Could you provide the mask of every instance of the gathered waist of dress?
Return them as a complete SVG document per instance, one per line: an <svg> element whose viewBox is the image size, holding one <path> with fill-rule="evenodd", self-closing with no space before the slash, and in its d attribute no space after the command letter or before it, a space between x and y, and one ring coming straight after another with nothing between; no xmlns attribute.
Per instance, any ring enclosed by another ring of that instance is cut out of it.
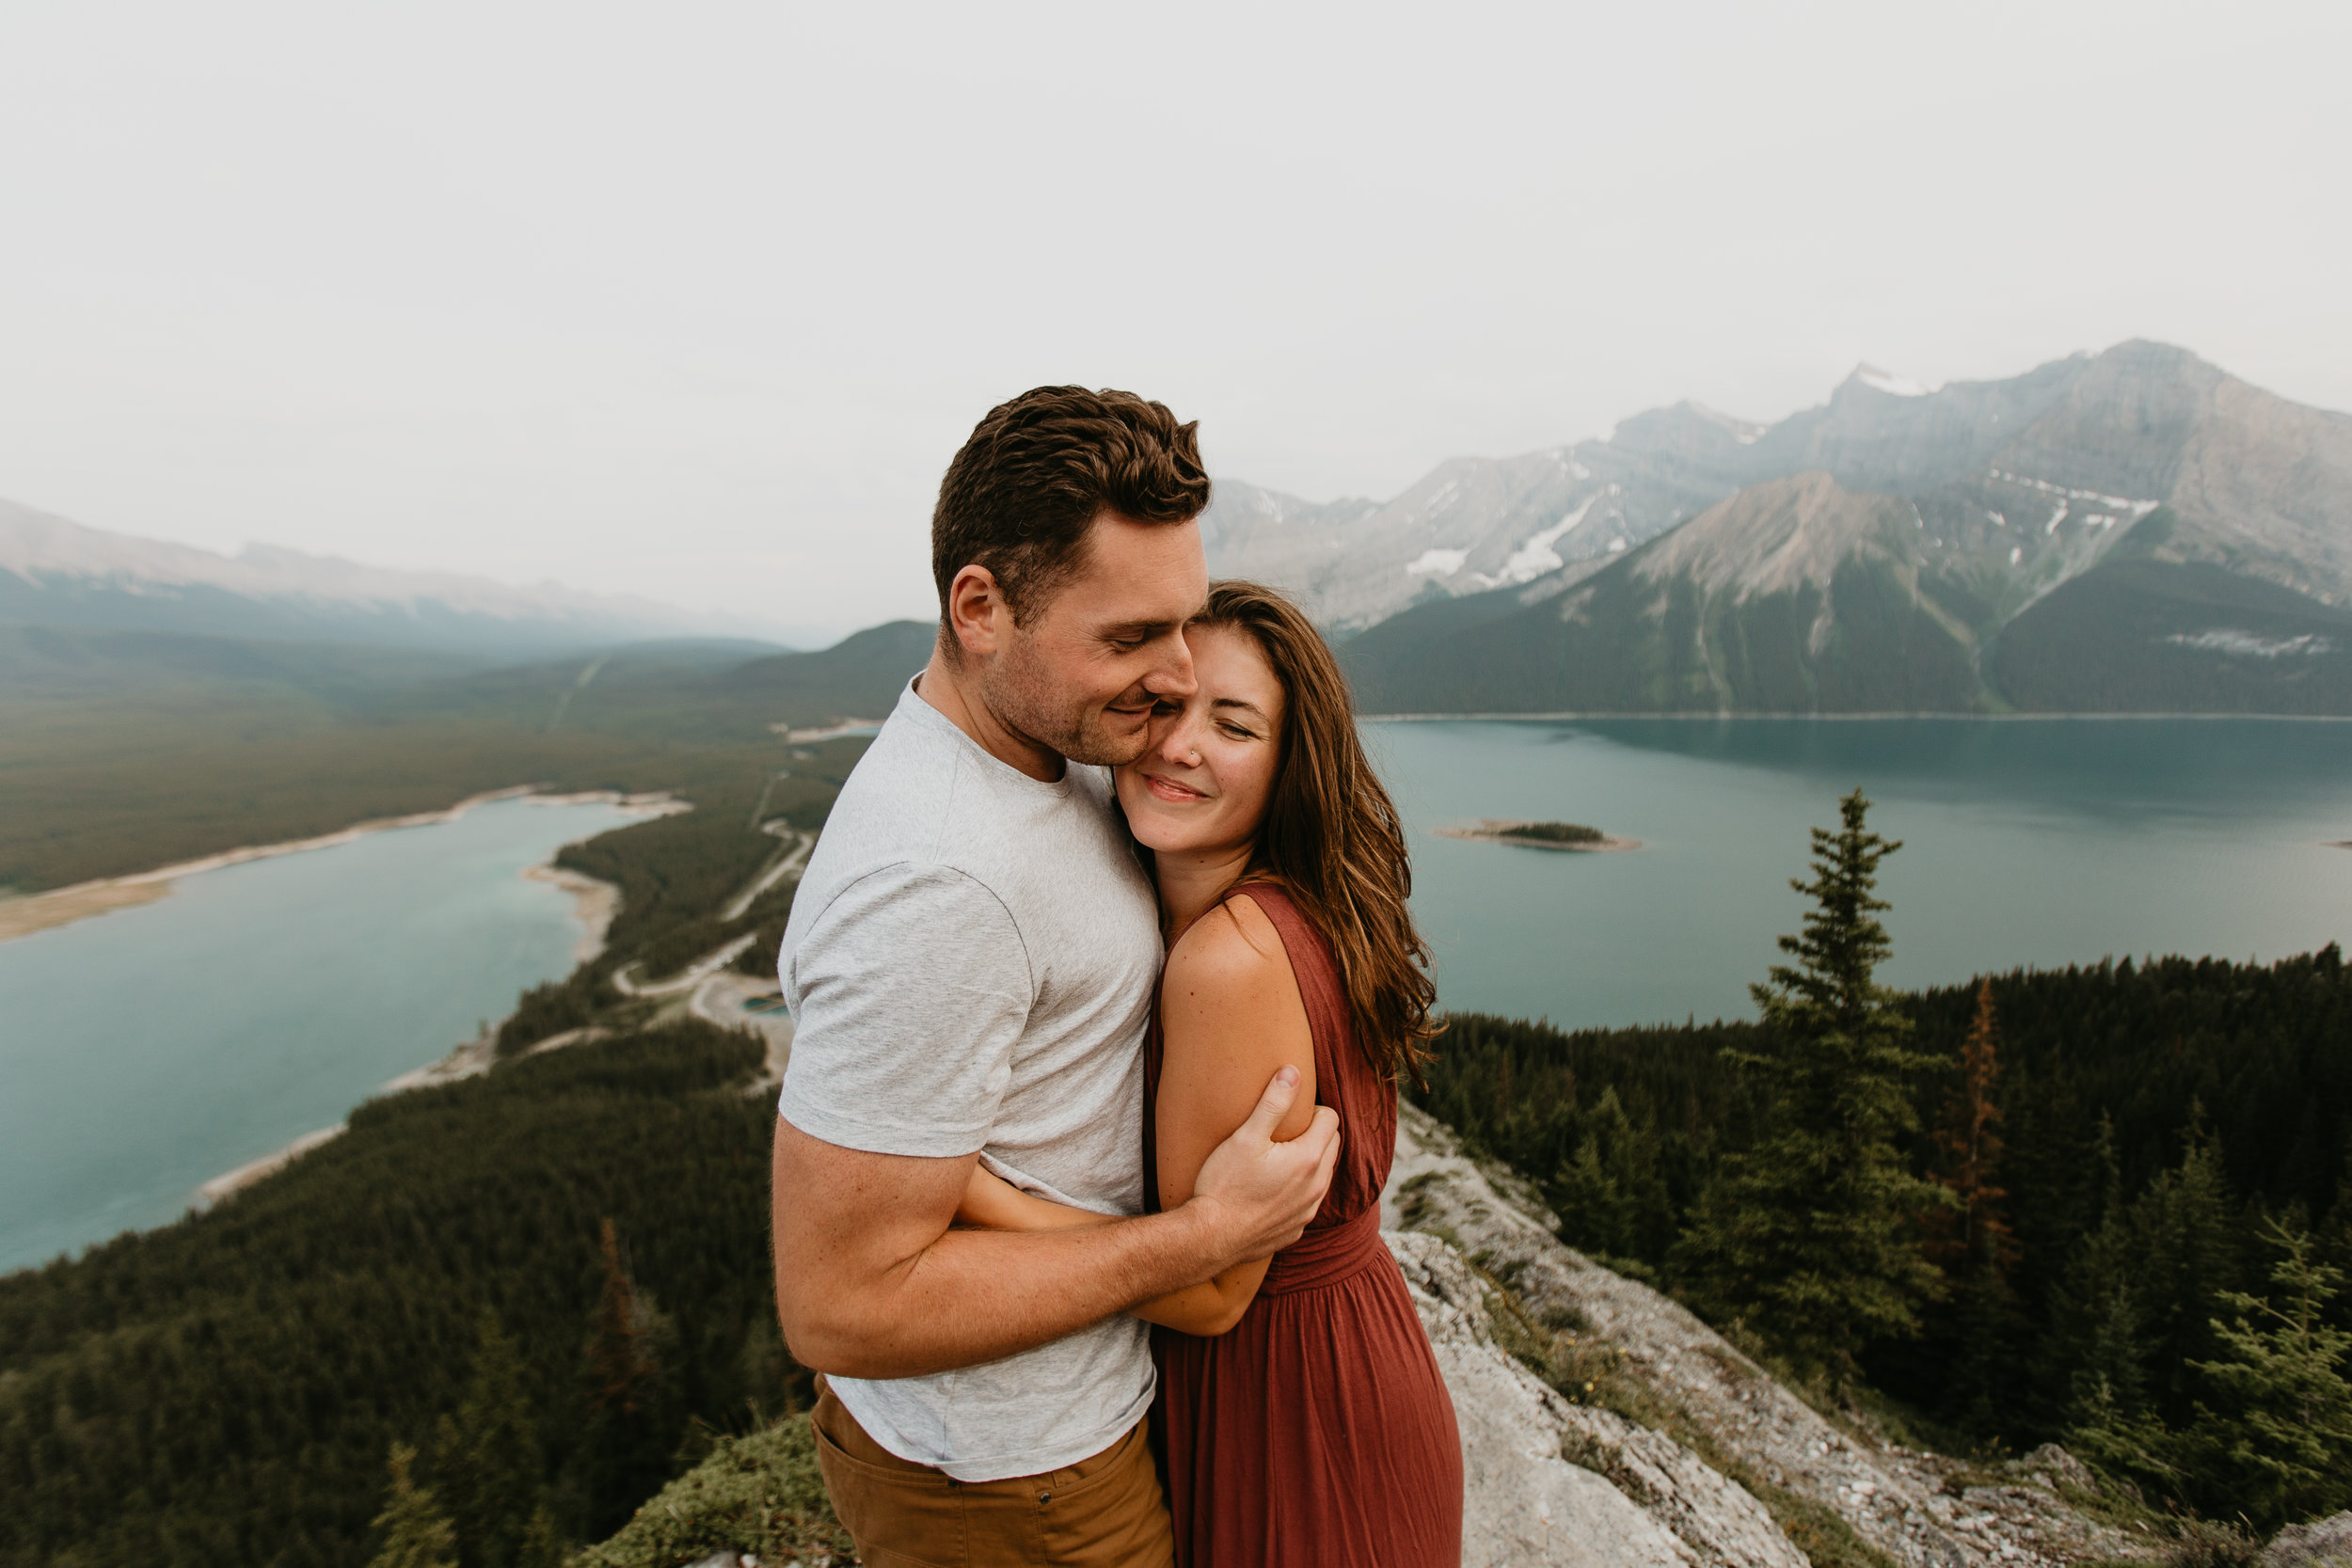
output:
<svg viewBox="0 0 2352 1568"><path fill-rule="evenodd" d="M1336 1225L1306 1231L1296 1243L1274 1256L1259 1292L1261 1296L1287 1294L1327 1287L1352 1277L1387 1252L1379 1238L1380 1205L1375 1201L1353 1218Z"/></svg>

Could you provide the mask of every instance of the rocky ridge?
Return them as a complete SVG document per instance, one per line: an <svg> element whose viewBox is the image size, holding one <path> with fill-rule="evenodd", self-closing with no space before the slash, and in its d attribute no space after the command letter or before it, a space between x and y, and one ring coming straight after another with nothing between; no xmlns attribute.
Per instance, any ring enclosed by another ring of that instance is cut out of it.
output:
<svg viewBox="0 0 2352 1568"><path fill-rule="evenodd" d="M476 650L513 654L637 639L711 635L710 618L642 598L591 594L547 583L524 587L463 574L387 569L267 545L248 545L235 557L195 546L107 531L0 499L0 622L136 631Z"/></svg>
<svg viewBox="0 0 2352 1568"><path fill-rule="evenodd" d="M1629 419L1609 436L1502 459L1451 458L1390 501L1351 499L1317 504L1228 479L1217 480L1211 507L1200 521L1212 575L1248 577L1280 586L1298 595L1326 628L1343 633L1367 627L1410 605L1527 583L1578 563L1603 564L1732 493L1743 480L1745 445L1761 430L1692 404L1686 404Z"/></svg>
<svg viewBox="0 0 2352 1568"><path fill-rule="evenodd" d="M1590 1562L1790 1565L1830 1555L1883 1557L1907 1568L2026 1568L2154 1557L2155 1539L2101 1521L2096 1478L2055 1445L1996 1467L1912 1451L1829 1420L1673 1300L1589 1259L1556 1240L1556 1220L1515 1175L1470 1159L1442 1123L1406 1106L1383 1220L1454 1394L1469 1460L1464 1562L1507 1566Z"/></svg>

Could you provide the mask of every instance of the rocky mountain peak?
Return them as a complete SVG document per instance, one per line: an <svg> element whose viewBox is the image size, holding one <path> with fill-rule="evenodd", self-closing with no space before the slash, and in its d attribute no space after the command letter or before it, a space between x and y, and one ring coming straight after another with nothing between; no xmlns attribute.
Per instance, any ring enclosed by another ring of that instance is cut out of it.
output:
<svg viewBox="0 0 2352 1568"><path fill-rule="evenodd" d="M1937 389L1865 362L1858 364L1834 396L1845 395L1850 388L1857 388L1889 396L1910 398L1929 396Z"/></svg>
<svg viewBox="0 0 2352 1568"><path fill-rule="evenodd" d="M1730 593L1736 603L1756 595L1788 592L1807 584L1826 589L1841 562L1867 556L1910 561L1918 551L1906 534L1925 528L1912 505L1896 498L1847 491L1826 471L1814 470L1749 486L1650 545L1628 568L1647 580L1685 577L1708 594Z"/></svg>

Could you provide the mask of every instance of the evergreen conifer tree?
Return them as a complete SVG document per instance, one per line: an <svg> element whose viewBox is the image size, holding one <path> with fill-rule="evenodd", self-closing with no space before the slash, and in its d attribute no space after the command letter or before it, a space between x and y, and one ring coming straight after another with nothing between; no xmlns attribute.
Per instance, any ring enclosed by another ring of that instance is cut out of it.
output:
<svg viewBox="0 0 2352 1568"><path fill-rule="evenodd" d="M1660 1143L1653 1117L1646 1114L1639 1124L1628 1116L1614 1087L1611 1085L1582 1118L1583 1130L1573 1153L1558 1169L1550 1195L1563 1217L1562 1237L1572 1244L1613 1259L1654 1261L1671 1234L1671 1200L1661 1170Z"/></svg>
<svg viewBox="0 0 2352 1568"><path fill-rule="evenodd" d="M1999 1026L1989 978L1979 982L1977 1012L1959 1056L1960 1079L1932 1134L1944 1163L1937 1179L1953 1192L1957 1204L1931 1216L1929 1256L1956 1279L1987 1271L2005 1275L2014 1260L2015 1246L2000 1203L2008 1192L1996 1184L2004 1145L1998 1127L2005 1117L1997 1097L2000 1069L1998 1052Z"/></svg>
<svg viewBox="0 0 2352 1568"><path fill-rule="evenodd" d="M683 1408L669 1364L675 1352L675 1329L633 1280L613 1221L604 1218L599 1238L605 1278L586 1355L590 1411L579 1459L585 1534L601 1539L626 1523L638 1504L666 1482L685 1422Z"/></svg>
<svg viewBox="0 0 2352 1568"><path fill-rule="evenodd" d="M526 1394L524 1370L515 1340L505 1333L495 1310L485 1307L477 1323L478 1341L464 1399L457 1413L441 1418L436 1450L436 1470L456 1531L460 1568L517 1568L522 1543L540 1502L544 1473L539 1433Z"/></svg>
<svg viewBox="0 0 2352 1568"><path fill-rule="evenodd" d="M1900 847L1867 829L1867 798L1858 788L1840 801L1841 830L1813 830L1813 880L1791 882L1814 903L1800 936L1779 939L1796 963L1772 967L1769 983L1751 988L1764 1019L1762 1050L1726 1050L1725 1058L1756 1084L1769 1107L1764 1131L1751 1150L1726 1158L1678 1247L1677 1269L1702 1304L1747 1322L1781 1351L1842 1390L1851 1384L1860 1352L1873 1340L1917 1332L1920 1306L1938 1291L1941 1276L1915 1245L1916 1215L1953 1201L1945 1186L1913 1174L1896 1141L1918 1127L1905 1080L1933 1060L1904 1046L1910 1024L1874 974L1892 950L1878 913L1890 906L1874 895L1878 864Z"/></svg>
<svg viewBox="0 0 2352 1568"><path fill-rule="evenodd" d="M2241 1239L2248 1227L2229 1186L2218 1141L2206 1123L2201 1105L2193 1101L2180 1165L2159 1173L2130 1207L2131 1265L2143 1323L2151 1340L2151 1394L2158 1413L2175 1426L2188 1418L2197 1379L2190 1363L2214 1356L2220 1346L2214 1327L2225 1294L2241 1283Z"/></svg>
<svg viewBox="0 0 2352 1568"><path fill-rule="evenodd" d="M368 1568L456 1568L455 1531L431 1491L416 1484L411 1473L416 1455L414 1447L394 1443L389 1457L390 1482L384 1508L373 1523L384 1535L384 1543Z"/></svg>
<svg viewBox="0 0 2352 1568"><path fill-rule="evenodd" d="M2081 1236L2051 1297L2044 1383L2058 1395L2069 1433L2096 1432L2104 1424L2132 1420L2146 1415L2146 1344L2132 1282L2137 1256L2121 1195L2121 1172L2111 1118L2102 1116L2091 1151L2093 1209L2088 1217L2091 1227Z"/></svg>
<svg viewBox="0 0 2352 1568"><path fill-rule="evenodd" d="M2169 1457L2172 1437L2151 1409L2145 1369L2150 1351L2133 1282L2137 1250L2125 1212L2111 1206L2098 1229L2084 1238L2054 1299L2050 1351L2067 1391L2063 1434L2066 1447L2101 1468L2128 1481L2169 1492L2178 1475Z"/></svg>
<svg viewBox="0 0 2352 1568"><path fill-rule="evenodd" d="M1958 1085L1947 1100L1932 1136L1942 1159L1936 1178L1953 1193L1954 1206L1929 1214L1927 1255L1945 1274L1952 1291L1948 1328L1956 1343L1947 1381L1947 1404L1976 1432L1997 1431L2016 1406L2013 1341L2019 1331L2017 1304L2009 1280L2019 1251L2003 1208L2007 1191L1998 1184L2004 1146L1998 1126L2005 1117L1999 1100L1999 1025L1990 978L1979 982L1976 1015L1960 1053Z"/></svg>
<svg viewBox="0 0 2352 1568"><path fill-rule="evenodd" d="M566 1555L548 1507L543 1502L534 1508L519 1542L515 1562L516 1568L562 1568Z"/></svg>
<svg viewBox="0 0 2352 1568"><path fill-rule="evenodd" d="M2283 1254L2271 1274L2274 1300L2231 1291L2220 1297L2235 1321L2211 1324L2224 1350L2220 1358L2194 1364L2218 1393L2225 1409L2217 1416L2201 1405L2185 1442L2201 1485L2267 1527L2317 1517L2352 1504L2352 1385L2346 1382L2344 1361L2352 1350L2352 1334L2328 1324L2324 1310L2344 1284L2340 1271L2315 1260L2310 1233L2270 1221L2265 1238Z"/></svg>

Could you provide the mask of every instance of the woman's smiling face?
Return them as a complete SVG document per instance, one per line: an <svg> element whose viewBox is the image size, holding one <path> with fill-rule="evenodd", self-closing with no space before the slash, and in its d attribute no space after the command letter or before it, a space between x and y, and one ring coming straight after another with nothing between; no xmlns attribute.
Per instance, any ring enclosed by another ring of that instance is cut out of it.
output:
<svg viewBox="0 0 2352 1568"><path fill-rule="evenodd" d="M1142 845L1162 854L1231 851L1249 846L1263 821L1276 773L1285 703L1282 689L1253 636L1239 627L1209 625L1186 629L1198 685L1193 696L1160 705L1152 719L1149 743L1139 758L1117 770L1117 791L1132 831Z"/></svg>

